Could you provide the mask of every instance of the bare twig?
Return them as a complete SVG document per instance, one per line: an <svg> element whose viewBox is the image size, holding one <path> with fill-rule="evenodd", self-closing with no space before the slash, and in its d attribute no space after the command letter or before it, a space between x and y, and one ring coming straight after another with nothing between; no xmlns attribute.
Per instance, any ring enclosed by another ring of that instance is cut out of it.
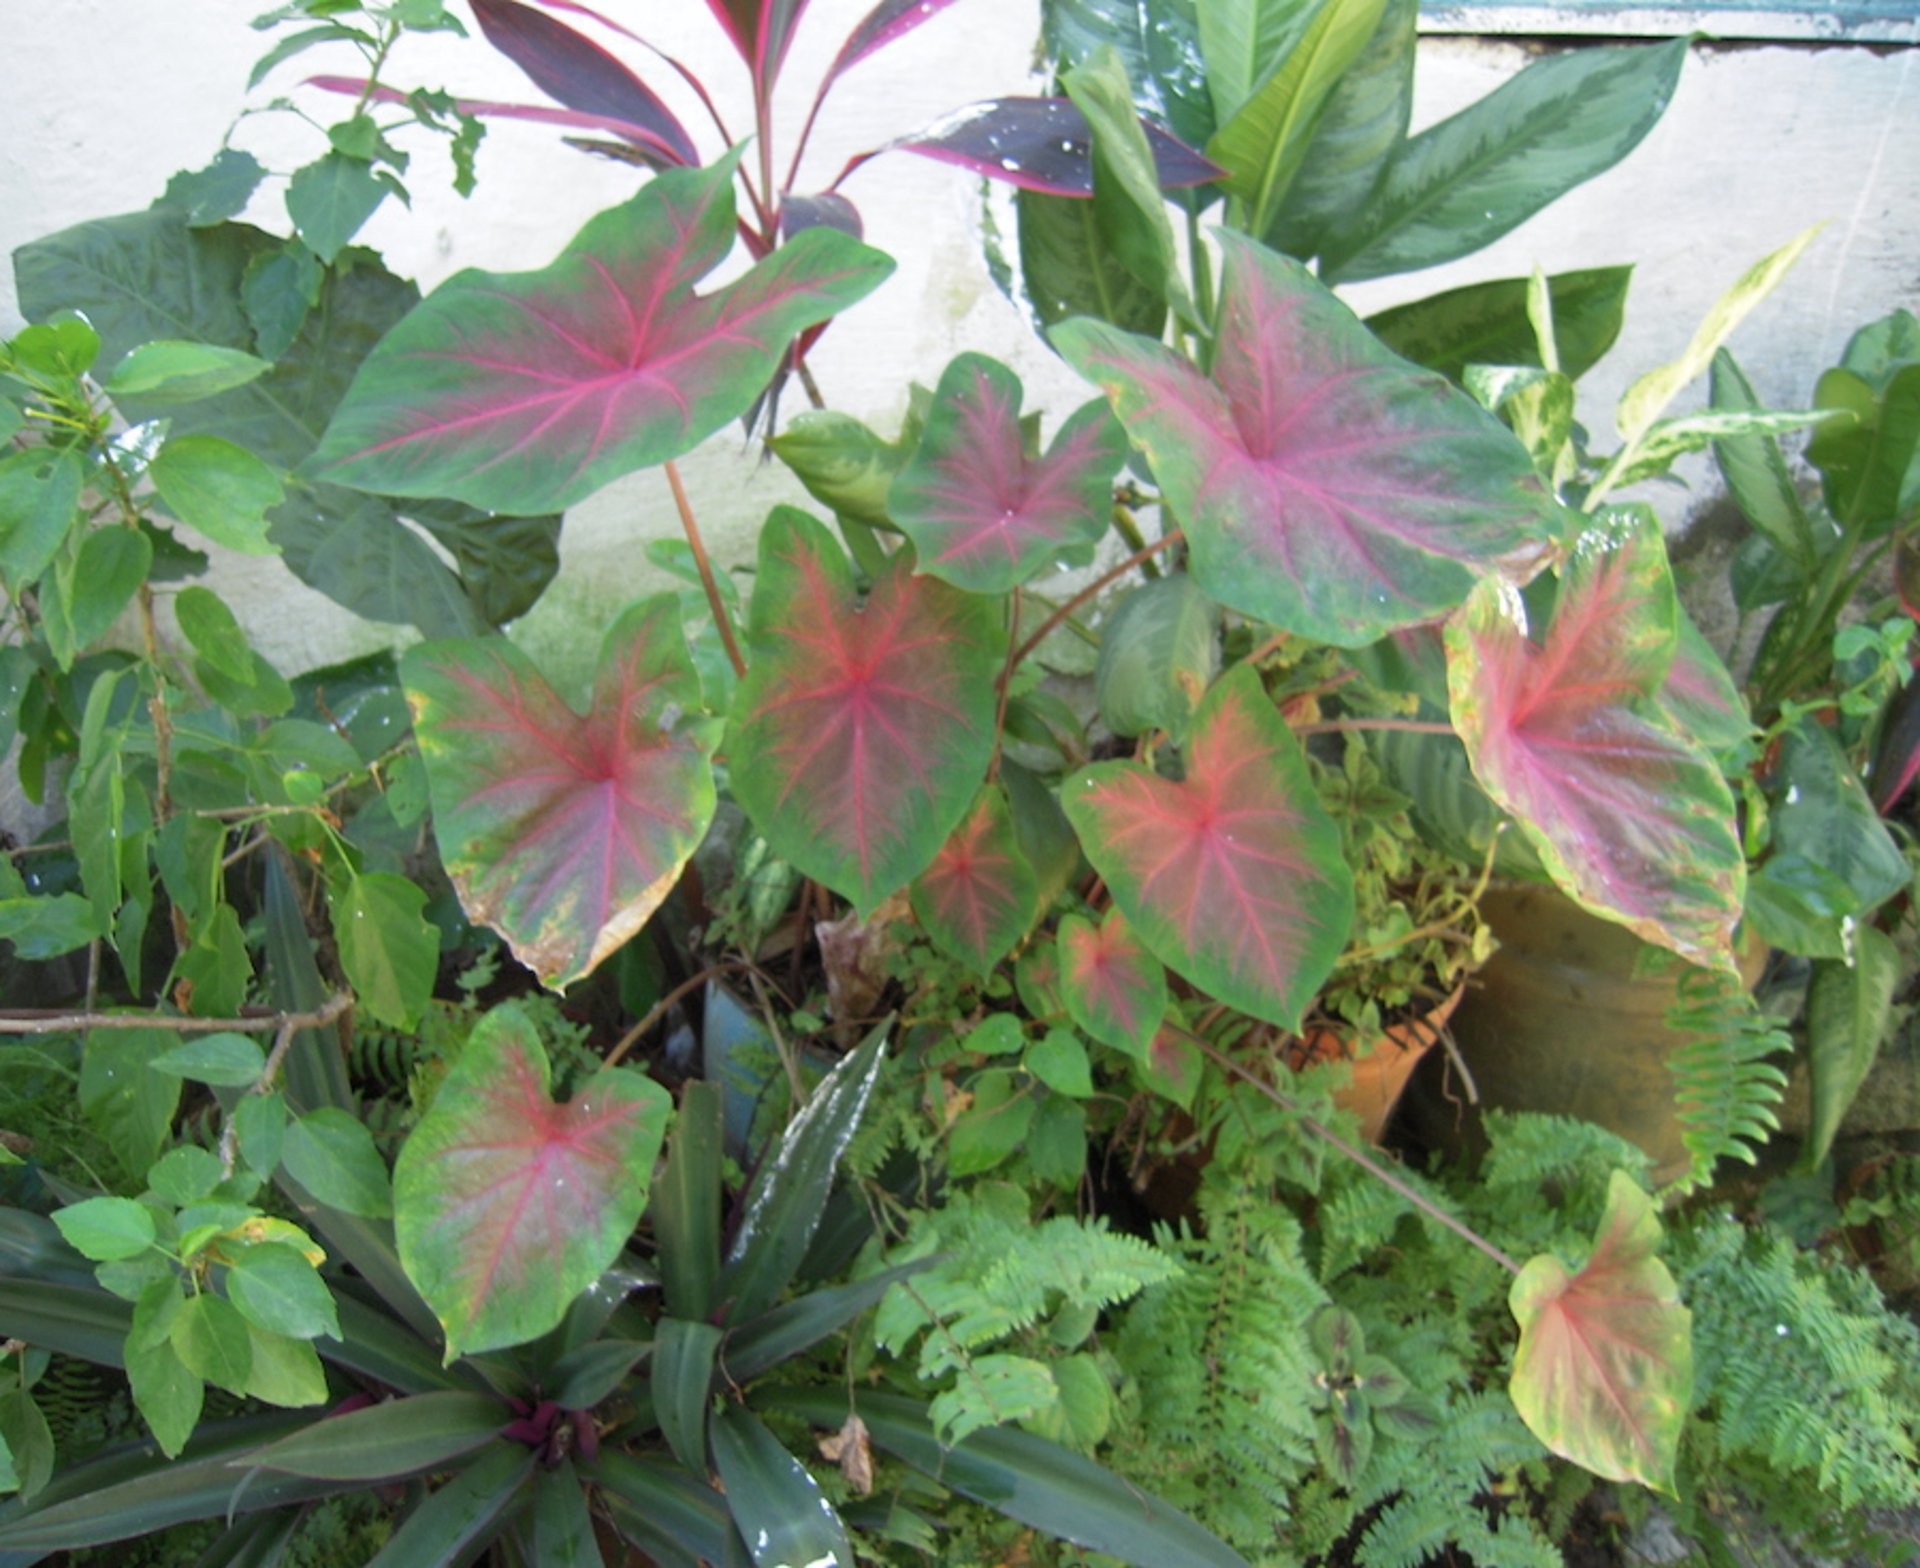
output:
<svg viewBox="0 0 1920 1568"><path fill-rule="evenodd" d="M1020 664L1064 621L1077 609L1113 582L1142 564L1152 556L1181 542L1184 537L1180 530L1175 529L1122 561L1054 610L1017 649L1007 665L1008 673Z"/></svg>
<svg viewBox="0 0 1920 1568"><path fill-rule="evenodd" d="M17 1009L0 1011L0 1035L34 1035L97 1029L159 1028L185 1034L224 1032L264 1033L290 1026L294 1030L323 1026L337 1019L354 1001L350 993L337 993L320 1007L309 1012L291 1014L262 1009L227 1018L196 1018L149 1011L116 1013L89 1010Z"/></svg>

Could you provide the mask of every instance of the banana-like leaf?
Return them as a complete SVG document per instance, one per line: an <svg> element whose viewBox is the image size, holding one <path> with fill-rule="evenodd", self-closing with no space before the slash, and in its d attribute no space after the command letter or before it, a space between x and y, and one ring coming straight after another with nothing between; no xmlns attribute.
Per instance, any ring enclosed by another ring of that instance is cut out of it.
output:
<svg viewBox="0 0 1920 1568"><path fill-rule="evenodd" d="M1183 779L1175 783L1132 761L1100 763L1065 782L1062 802L1091 862L1107 883L1133 930L1153 955L1219 1000L1268 1021L1294 1029L1346 942L1353 913L1353 888L1336 825L1319 804L1303 752L1250 666L1240 664L1214 684L1196 716Z"/></svg>
<svg viewBox="0 0 1920 1568"><path fill-rule="evenodd" d="M409 1137L395 1168L396 1232L401 1260L445 1329L449 1362L457 1355L525 1343L559 1324L572 1300L614 1262L642 1213L671 1105L667 1092L637 1071L615 1067L596 1073L571 1101L557 1105L550 1097L548 1059L527 1016L511 1004L495 1010L476 1028L426 1116Z"/></svg>
<svg viewBox="0 0 1920 1568"><path fill-rule="evenodd" d="M1126 438L1102 402L1089 403L1070 417L1043 458L1027 456L1021 424L1022 383L1010 369L982 354L959 355L942 374L917 454L892 484L887 510L916 546L920 570L975 593L998 594L1024 583L1047 565L1086 566L1109 523L1112 481L1126 457Z"/></svg>
<svg viewBox="0 0 1920 1568"><path fill-rule="evenodd" d="M1446 632L1453 717L1479 780L1496 802L1516 817L1556 884L1584 906L1699 964L1733 970L1732 933L1744 899L1745 867L1728 786L1713 759L1664 712L1656 699L1677 648L1679 613L1663 541L1651 516L1620 512L1583 534L1563 572L1553 619L1540 645L1530 642L1519 597L1491 582L1478 589Z"/></svg>
<svg viewBox="0 0 1920 1568"><path fill-rule="evenodd" d="M461 273L416 307L367 357L308 467L320 478L380 494L448 497L507 514L534 515L563 510L624 473L679 456L745 412L764 390L792 338L864 297L892 270L889 259L831 228L809 229L732 283L696 297L692 286L724 259L734 240L731 157L706 170L674 170L656 177L633 199L594 218L549 268L522 274Z"/></svg>
<svg viewBox="0 0 1920 1568"><path fill-rule="evenodd" d="M1448 611L1486 574L1525 576L1542 557L1557 512L1522 445L1467 395L1394 355L1298 263L1226 233L1221 320L1212 380L1162 346L1085 319L1055 327L1051 339L1071 364L1106 391L1191 541L1193 577L1217 602L1313 639L1351 648Z"/></svg>
<svg viewBox="0 0 1920 1568"><path fill-rule="evenodd" d="M1691 1318L1667 1269L1654 1255L1662 1233L1654 1203L1624 1173L1615 1171L1593 1251L1584 1267L1572 1274L1556 1257L1544 1254L1530 1260L1515 1279L1508 1298L1521 1332L1509 1389L1525 1424L1549 1449L1608 1480L1640 1482L1672 1494L1675 1456L1692 1389Z"/></svg>
<svg viewBox="0 0 1920 1568"><path fill-rule="evenodd" d="M911 902L916 917L937 948L987 974L1028 930L1040 912L1036 877L1022 854L1007 796L998 785L988 784L972 809L911 888Z"/></svg>
<svg viewBox="0 0 1920 1568"><path fill-rule="evenodd" d="M662 594L625 612L604 636L589 715L575 714L517 649L503 639L433 642L408 650L401 662L434 808L434 828L444 862L469 916L500 931L521 961L556 990L588 972L640 929L669 892L710 823L716 800L709 762L718 726L700 721L701 683L683 639L676 599Z"/></svg>
<svg viewBox="0 0 1920 1568"><path fill-rule="evenodd" d="M864 915L928 866L974 800L990 760L1002 636L991 602L910 573L910 558L897 555L860 605L845 555L821 523L793 508L775 510L763 531L750 628L752 664L736 695L727 746L734 795L777 854L856 903Z"/></svg>
<svg viewBox="0 0 1920 1568"><path fill-rule="evenodd" d="M1068 915L1061 920L1057 935L1060 992L1075 1023L1096 1039L1137 1058L1145 1058L1165 1017L1169 994L1161 962L1137 939L1120 910L1112 909L1098 927L1079 915Z"/></svg>

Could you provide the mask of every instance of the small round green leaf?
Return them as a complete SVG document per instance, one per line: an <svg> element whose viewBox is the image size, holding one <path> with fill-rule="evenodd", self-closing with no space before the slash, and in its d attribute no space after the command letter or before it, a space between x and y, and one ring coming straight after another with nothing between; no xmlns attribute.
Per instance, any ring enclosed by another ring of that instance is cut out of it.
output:
<svg viewBox="0 0 1920 1568"><path fill-rule="evenodd" d="M279 1243L265 1243L246 1247L233 1255L226 1279L226 1295L245 1318L262 1330L304 1341L322 1334L339 1338L339 1327L333 1297L310 1261L294 1247Z"/></svg>
<svg viewBox="0 0 1920 1568"><path fill-rule="evenodd" d="M219 1087L247 1087L257 1081L265 1066L265 1055L258 1043L249 1036L232 1032L221 1032L191 1038L153 1058L151 1064L154 1070L172 1077L183 1078Z"/></svg>
<svg viewBox="0 0 1920 1568"><path fill-rule="evenodd" d="M135 1257L155 1241L156 1233L154 1216L146 1206L131 1199L116 1197L97 1197L55 1211L54 1222L70 1245L95 1262L107 1262Z"/></svg>

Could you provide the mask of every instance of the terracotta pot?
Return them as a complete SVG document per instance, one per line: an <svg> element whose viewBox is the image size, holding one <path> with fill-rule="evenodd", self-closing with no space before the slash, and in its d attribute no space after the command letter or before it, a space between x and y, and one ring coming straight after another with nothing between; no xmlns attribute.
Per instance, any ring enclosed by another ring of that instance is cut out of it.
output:
<svg viewBox="0 0 1920 1568"><path fill-rule="evenodd" d="M1336 1106L1353 1111L1359 1118L1366 1141L1379 1144L1387 1124L1417 1067L1439 1040L1462 997L1464 984L1425 1014L1393 1024L1363 1051L1354 1051L1355 1042L1341 1030L1316 1029L1292 1042L1286 1053L1287 1066L1295 1071L1330 1060L1345 1059L1353 1064L1350 1082L1334 1095Z"/></svg>
<svg viewBox="0 0 1920 1568"><path fill-rule="evenodd" d="M1482 1106L1566 1115L1597 1123L1638 1145L1653 1160L1655 1181L1671 1180L1690 1163L1674 1112L1674 1084L1666 1064L1687 1039L1664 1025L1682 970L1678 962L1637 974L1646 945L1624 927L1589 914L1552 887L1532 884L1492 889L1482 898L1480 909L1501 947L1473 978L1452 1020L1453 1041L1472 1076ZM1477 1117L1443 1058L1434 1056L1416 1078L1396 1131L1424 1147L1461 1149L1481 1142ZM1742 957L1743 979L1751 986L1765 960L1765 947L1754 943Z"/></svg>

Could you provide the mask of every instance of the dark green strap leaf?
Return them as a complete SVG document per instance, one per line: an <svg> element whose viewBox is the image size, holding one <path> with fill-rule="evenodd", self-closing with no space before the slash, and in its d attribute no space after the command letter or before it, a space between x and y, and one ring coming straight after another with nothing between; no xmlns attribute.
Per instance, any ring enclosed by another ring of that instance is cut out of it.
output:
<svg viewBox="0 0 1920 1568"><path fill-rule="evenodd" d="M677 1459L697 1473L706 1471L708 1412L721 1329L711 1324L666 1316L657 1323L650 1382L656 1417Z"/></svg>
<svg viewBox="0 0 1920 1568"><path fill-rule="evenodd" d="M605 1452L581 1470L605 1489L623 1533L664 1562L676 1552L694 1568L707 1562L721 1568L744 1568L751 1561L722 1496L701 1479L659 1461L637 1459L621 1453Z"/></svg>
<svg viewBox="0 0 1920 1568"><path fill-rule="evenodd" d="M729 1406L712 1423L711 1432L715 1463L725 1487L729 1506L759 1568L854 1568L854 1554L845 1526L806 1469L755 1416L741 1406Z"/></svg>
<svg viewBox="0 0 1920 1568"><path fill-rule="evenodd" d="M849 1284L814 1291L775 1308L728 1336L722 1358L728 1380L742 1384L805 1350L851 1323L861 1312L876 1304L894 1282L910 1277L944 1260L947 1255L942 1254L920 1259Z"/></svg>
<svg viewBox="0 0 1920 1568"><path fill-rule="evenodd" d="M367 1568L438 1568L464 1560L463 1553L494 1538L506 1524L505 1514L536 1463L533 1452L522 1445L502 1442L484 1451L453 1478L431 1494L407 1516Z"/></svg>
<svg viewBox="0 0 1920 1568"><path fill-rule="evenodd" d="M511 1417L497 1399L476 1392L445 1391L406 1397L323 1420L246 1456L244 1462L270 1471L341 1480L383 1481L444 1466L448 1461L485 1446Z"/></svg>
<svg viewBox="0 0 1920 1568"><path fill-rule="evenodd" d="M664 1167L654 1194L652 1213L668 1313L690 1320L705 1319L711 1310L720 1261L720 1209L723 1148L723 1090L716 1084L696 1079L685 1085Z"/></svg>

